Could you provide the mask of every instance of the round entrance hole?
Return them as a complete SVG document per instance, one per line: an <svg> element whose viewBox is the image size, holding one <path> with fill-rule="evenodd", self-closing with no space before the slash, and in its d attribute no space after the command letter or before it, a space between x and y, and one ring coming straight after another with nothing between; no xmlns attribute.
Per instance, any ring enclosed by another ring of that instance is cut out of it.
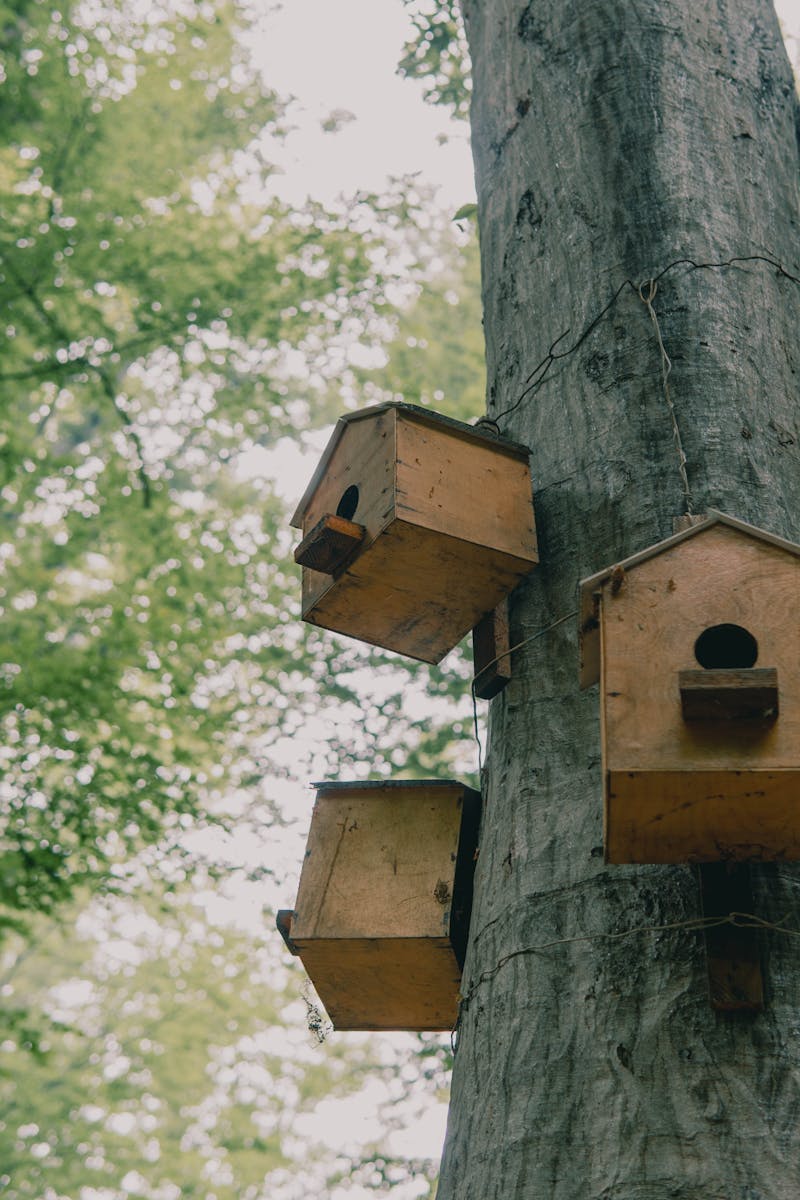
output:
<svg viewBox="0 0 800 1200"><path fill-rule="evenodd" d="M724 669L751 668L758 658L758 645L756 639L744 628L735 624L726 623L713 626L703 631L697 639L694 648L695 657L702 667L708 669Z"/></svg>
<svg viewBox="0 0 800 1200"><path fill-rule="evenodd" d="M359 490L357 486L351 484L344 492L337 507L336 515L342 517L347 520L352 520L355 514L359 501Z"/></svg>

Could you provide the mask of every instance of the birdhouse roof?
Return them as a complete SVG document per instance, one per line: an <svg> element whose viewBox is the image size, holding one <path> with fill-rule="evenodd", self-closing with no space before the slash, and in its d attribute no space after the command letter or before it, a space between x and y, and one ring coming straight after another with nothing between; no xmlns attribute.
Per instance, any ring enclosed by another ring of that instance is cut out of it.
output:
<svg viewBox="0 0 800 1200"><path fill-rule="evenodd" d="M311 784L319 796L340 791L363 791L367 792L386 791L399 791L405 789L429 790L434 789L468 791L474 791L459 781L448 779L403 780L381 780L337 781L316 782Z"/></svg>
<svg viewBox="0 0 800 1200"><path fill-rule="evenodd" d="M291 520L291 526L301 528L304 513L326 472L332 456L347 428L356 422L374 419L378 414L391 410L396 410L421 423L448 430L455 435L488 443L505 453L527 460L530 452L528 447L499 436L486 427L470 425L419 406L401 402L385 402L348 413L339 418L308 485Z"/></svg>
<svg viewBox="0 0 800 1200"><path fill-rule="evenodd" d="M750 524L715 510L709 510L703 520L627 558L609 566L582 581L579 586L579 610L581 653L580 684L583 689L599 680L600 666L600 639L598 617L598 596L603 586L619 571L627 572L634 569L644 562L704 532L715 525L725 525L749 537L763 541L800 558L800 545L796 544Z"/></svg>

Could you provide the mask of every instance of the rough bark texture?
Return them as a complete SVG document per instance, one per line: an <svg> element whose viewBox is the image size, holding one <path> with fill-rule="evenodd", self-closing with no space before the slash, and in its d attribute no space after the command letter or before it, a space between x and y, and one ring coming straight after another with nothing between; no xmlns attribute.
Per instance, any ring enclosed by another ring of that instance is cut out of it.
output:
<svg viewBox="0 0 800 1200"><path fill-rule="evenodd" d="M755 0L464 0L474 71L473 139L478 189L489 384L488 410L508 435L531 446L542 564L512 598L511 641L519 642L575 608L577 580L668 535L685 504L655 327L643 301L628 287L573 352L554 361L543 384L517 405L531 373L565 329L556 351L568 351L622 283L660 277L653 305L672 368L669 380L695 511L714 507L800 541L799 284L760 260L724 268L669 266L682 258L708 264L760 254L799 277L796 94L771 3ZM515 955L543 943L691 919L701 912L694 869L603 866L598 690L578 691L577 622L570 620L516 652L513 681L492 704L484 818L451 1111L438 1200L666 1200L795 1200L800 1190L800 938L761 934L768 1008L758 1017L717 1015L709 1007L701 936L684 930L573 942ZM753 867L757 913L800 929L800 872L792 866Z"/></svg>

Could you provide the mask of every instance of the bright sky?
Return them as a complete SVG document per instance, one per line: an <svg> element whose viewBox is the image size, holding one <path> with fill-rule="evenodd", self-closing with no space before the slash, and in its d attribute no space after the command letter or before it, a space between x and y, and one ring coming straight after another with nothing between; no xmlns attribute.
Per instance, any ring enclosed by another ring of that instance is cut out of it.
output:
<svg viewBox="0 0 800 1200"><path fill-rule="evenodd" d="M800 0L775 0L775 8L784 29L785 35L797 39L800 35ZM798 48L790 48L790 53L793 63L797 61L796 53L791 53Z"/></svg>
<svg viewBox="0 0 800 1200"><path fill-rule="evenodd" d="M451 121L445 112L424 103L420 84L399 78L395 68L412 29L401 0L289 0L265 15L259 47L267 81L279 94L298 98L292 116L299 129L278 161L285 173L277 188L287 200L301 202L309 192L324 201L359 188L382 189L388 176L421 172L424 179L439 185L441 202L456 209L475 197L466 123ZM324 133L320 123L338 110L355 116L336 133Z"/></svg>

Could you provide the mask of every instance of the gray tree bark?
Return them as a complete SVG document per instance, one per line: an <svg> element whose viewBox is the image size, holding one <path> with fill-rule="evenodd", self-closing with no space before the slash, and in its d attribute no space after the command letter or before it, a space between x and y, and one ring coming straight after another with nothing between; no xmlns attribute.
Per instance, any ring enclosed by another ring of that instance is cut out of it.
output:
<svg viewBox="0 0 800 1200"><path fill-rule="evenodd" d="M655 278L654 314L672 367L669 383L694 511L715 507L797 541L800 537L800 402L797 100L771 3L756 0L463 0L474 73L473 140L478 192L489 387L487 409L506 434L531 446L541 565L512 598L512 643L521 641L575 609L578 580L669 535L687 504L655 323L636 288ZM515 653L513 681L492 704L481 849L439 1200L666 1200L795 1200L800 1192L800 939L771 932L761 936L768 1006L758 1017L715 1014L708 1005L702 937L683 928L610 940L599 935L687 920L700 915L698 883L692 867L604 867L597 688L578 690L577 619L569 619ZM756 912L800 930L800 871L790 865L754 867Z"/></svg>

